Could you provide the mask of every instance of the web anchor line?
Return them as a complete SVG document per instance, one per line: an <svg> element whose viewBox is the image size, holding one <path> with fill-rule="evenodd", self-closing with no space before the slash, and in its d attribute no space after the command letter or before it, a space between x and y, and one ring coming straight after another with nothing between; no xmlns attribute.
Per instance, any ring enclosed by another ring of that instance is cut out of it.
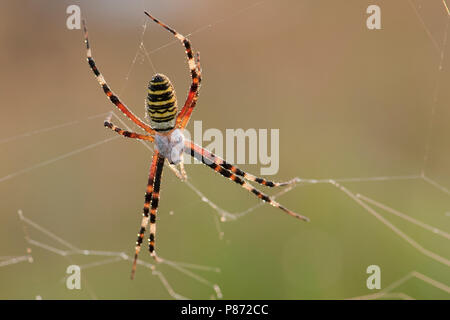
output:
<svg viewBox="0 0 450 320"><path fill-rule="evenodd" d="M373 300L383 298L398 298L406 300L413 300L413 298L401 292L392 292L392 291L408 281L415 278L424 282L438 289L450 294L450 287L443 283L429 277L421 273L416 271L412 271L405 276L398 280L392 283L388 286L379 292L373 294L354 297L346 300Z"/></svg>
<svg viewBox="0 0 450 320"><path fill-rule="evenodd" d="M80 266L81 269L87 269L123 261L133 262L133 258L128 255L124 252L80 249L67 241L60 237L26 217L20 209L18 214L24 229L26 242L30 245L37 247L49 252L65 257L81 255L82 256L108 257L108 258ZM219 268L181 262L177 262L166 259L161 259L161 263L208 287L211 288L215 295L215 298L219 299L223 297L220 287L216 284L211 282L189 270L190 269L217 273L221 272ZM176 299L188 299L174 291L164 274L158 269L157 265L142 260L138 260L138 265L151 270L153 275L157 276L170 296ZM45 235L66 248L66 249L57 248L52 245L41 242L31 238L27 230L27 226ZM0 267L29 260L29 256L13 257L5 261L0 261Z"/></svg>

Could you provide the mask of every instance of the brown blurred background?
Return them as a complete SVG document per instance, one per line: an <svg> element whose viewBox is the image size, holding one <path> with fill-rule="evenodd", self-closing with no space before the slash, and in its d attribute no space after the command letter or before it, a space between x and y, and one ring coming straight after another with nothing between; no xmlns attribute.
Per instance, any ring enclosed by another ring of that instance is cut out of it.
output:
<svg viewBox="0 0 450 320"><path fill-rule="evenodd" d="M192 119L203 120L203 128L280 128L280 169L275 181L296 177L320 179L424 174L445 187L450 186L450 108L449 42L442 46L449 19L441 1L322 0L280 1L148 1L78 1L22 0L0 2L1 128L0 143L0 257L25 255L26 244L16 210L22 209L25 216L82 249L132 252L138 228L151 153L137 142L118 139L6 179L9 175L115 135L103 127L103 117L87 118L115 109L102 92L87 65L81 31L66 29L66 7L77 3L88 25L95 60L110 85L136 114L143 117L147 83L154 71L142 55L132 64L143 33L144 8L185 35L198 30L190 38L195 49L201 50L204 81L198 105ZM266 205L233 222L222 223L223 240L216 228L215 212L166 168L163 180L156 242L160 256L177 261L220 267L221 273L196 272L221 287L225 298L298 299L340 299L374 293L366 288L366 267L373 264L381 266L382 289L414 270L449 286L449 267L420 253L338 189L328 184L302 185L279 198L281 203L312 218L309 224L299 222ZM67 290L62 280L69 262L66 258L32 246L34 263L24 262L0 268L0 298L7 299L68 299L93 298L84 285L81 291ZM421 179L388 181L343 183L355 193L361 193L446 232L450 230L450 195ZM115 262L81 271L97 299L150 299L171 297L149 269L139 268L135 282L129 280L130 262ZM148 22L143 41L150 54L156 70L171 77L180 100L184 100L189 84L189 75L183 50L179 42L160 48L173 40L170 34L155 24ZM210 199L231 212L241 212L257 203L256 199L201 165L188 165L189 180ZM448 240L379 209L380 214L428 250L450 258ZM159 267L176 291L190 298L210 298L212 289L163 265ZM411 279L395 290L417 298L449 299L450 294L417 279ZM366 29L366 9L371 3L381 6L382 30ZM73 121L77 123L9 141L4 139ZM72 256L72 263L82 265L102 259L92 257ZM30 230L32 238L60 247L49 238ZM258 174L259 165L247 165L242 167ZM151 262L145 249L140 257ZM441 53L444 57L440 72Z"/></svg>

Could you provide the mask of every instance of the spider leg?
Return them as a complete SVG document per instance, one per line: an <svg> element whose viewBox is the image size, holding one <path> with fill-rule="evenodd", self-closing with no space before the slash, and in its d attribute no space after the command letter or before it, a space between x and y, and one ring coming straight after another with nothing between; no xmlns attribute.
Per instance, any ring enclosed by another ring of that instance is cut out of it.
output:
<svg viewBox="0 0 450 320"><path fill-rule="evenodd" d="M189 150L186 152L190 153L192 148L198 153L211 160L216 164L220 166L224 169L228 170L237 175L242 177L247 180L252 181L265 186L270 187L274 187L285 186L293 184L300 181L298 178L291 179L290 181L282 182L275 182L259 177L253 175L240 169L234 165L230 164L223 159L212 153L206 149L199 146L192 141L186 140L185 143L185 147Z"/></svg>
<svg viewBox="0 0 450 320"><path fill-rule="evenodd" d="M92 52L89 44L87 27L85 22L83 19L84 36L86 45L87 53L87 59L88 63L96 78L106 95L113 104L119 109L131 120L137 125L143 129L150 134L154 134L154 130L149 126L143 122L140 118L135 115L119 100L118 96L113 93L107 84L106 81L98 69L94 61L92 56Z"/></svg>
<svg viewBox="0 0 450 320"><path fill-rule="evenodd" d="M110 119L106 119L104 122L104 126L108 128L125 137L130 138L145 140L153 142L154 140L153 136L139 134L134 132L126 131L122 129L117 127L111 122L110 123Z"/></svg>
<svg viewBox="0 0 450 320"><path fill-rule="evenodd" d="M197 159L209 167L223 176L235 182L248 191L256 195L260 199L268 203L273 206L282 210L288 214L294 217L305 221L309 221L309 218L303 216L288 209L272 199L268 196L252 186L242 179L235 174L215 163L213 159L206 156L206 155L199 152L194 148L187 149L186 147L185 152L190 154L191 156Z"/></svg>
<svg viewBox="0 0 450 320"><path fill-rule="evenodd" d="M179 113L176 120L176 127L183 128L187 125L191 114L196 104L198 97L200 87L201 79L201 72L199 56L197 53L197 60L194 59L193 53L190 42L188 39L173 29L152 16L147 12L144 13L155 22L170 32L178 39L181 41L185 48L185 51L187 55L189 68L190 69L192 81L188 95L184 105L182 109Z"/></svg>
<svg viewBox="0 0 450 320"><path fill-rule="evenodd" d="M201 78L202 68L201 70L200 57L200 53L198 50L196 53L196 65L198 74Z"/></svg>
<svg viewBox="0 0 450 320"><path fill-rule="evenodd" d="M198 98L199 94L198 90L196 94L193 98L191 106L188 108L183 108L180 112L177 118L177 122L178 120L180 124L179 127L181 128L185 128L187 124L196 105ZM200 53L196 51L196 65L199 81L199 88L202 80L201 73L202 72L200 62Z"/></svg>
<svg viewBox="0 0 450 320"><path fill-rule="evenodd" d="M185 128L197 103L199 94L199 90L197 92L193 99L191 106L188 108L186 108L186 112L184 113L180 113L178 117L180 118L180 128ZM199 82L199 87L202 79L201 75L202 69L201 71L200 58L200 53L196 51L196 65L198 74Z"/></svg>
<svg viewBox="0 0 450 320"><path fill-rule="evenodd" d="M156 222L156 217L160 194L160 185L164 163L165 158L161 156L158 156L157 164L154 183L151 201L150 220L149 248L149 251L151 255L156 261L160 262L162 260L157 255L155 249Z"/></svg>
<svg viewBox="0 0 450 320"><path fill-rule="evenodd" d="M133 279L135 274L137 261L146 228L149 222L149 210L153 192L155 176L157 168L159 161L159 152L155 150L153 155L152 162L149 175L147 187L145 195L145 201L143 210L143 214L137 240L136 242L135 253L133 262L131 275L131 279Z"/></svg>

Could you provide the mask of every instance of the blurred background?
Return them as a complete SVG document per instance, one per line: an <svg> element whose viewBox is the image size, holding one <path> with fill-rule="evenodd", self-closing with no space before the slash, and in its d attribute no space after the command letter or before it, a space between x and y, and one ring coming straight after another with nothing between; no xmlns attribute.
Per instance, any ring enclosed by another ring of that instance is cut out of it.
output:
<svg viewBox="0 0 450 320"><path fill-rule="evenodd" d="M150 269L139 267L135 281L130 280L130 261L102 262L108 257L73 255L68 258L26 242L18 212L80 249L133 253L152 153L138 142L115 137L114 133L103 128L104 115L115 108L105 97L87 66L82 31L66 28L67 7L76 3L87 21L94 58L110 86L137 115L143 117L147 83L154 72L140 44L141 39L157 71L166 74L174 84L180 101L184 101L190 81L184 50L166 30L146 20L142 10L147 10L180 32L189 35L194 47L202 52L203 82L200 98L192 120L203 120L203 128L280 129L280 168L278 174L267 178L282 181L296 176L307 179L356 178L339 182L354 194L362 194L404 214L399 216L369 204L388 224L378 219L359 203L331 184L302 184L278 198L282 204L311 218L311 223L300 222L265 204L234 221L219 222L217 213L166 167L163 177L157 229L157 250L162 257L179 262L220 268L220 272L190 270L209 283L203 283L167 265L156 266L176 293L194 299L217 297L210 283L219 285L226 299L344 299L378 293L414 271L426 277L408 277L390 292L418 299L450 299L449 247L450 217L450 125L450 75L449 42L445 41L450 19L442 0L423 1L307 0L260 1L152 0L42 1L21 0L0 2L1 125L0 142L0 299L170 299L170 291ZM220 207L237 214L259 203L257 199L202 165L186 165L190 183ZM82 290L68 290L65 285L66 267L72 264L91 266L82 270ZM381 7L382 30L368 30L366 8L373 3ZM366 267L377 264L381 270L381 290L368 290ZM38 230L28 227L30 238L56 248L67 249ZM34 262L1 263L26 254L30 247ZM243 165L243 169L259 174L260 165ZM152 262L145 247L140 254L143 261ZM386 177L367 181L367 177Z"/></svg>

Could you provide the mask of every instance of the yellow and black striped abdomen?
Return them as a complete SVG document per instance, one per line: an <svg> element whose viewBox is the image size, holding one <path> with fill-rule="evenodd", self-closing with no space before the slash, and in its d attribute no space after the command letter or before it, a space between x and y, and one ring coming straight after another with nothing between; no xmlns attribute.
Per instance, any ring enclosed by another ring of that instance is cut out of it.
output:
<svg viewBox="0 0 450 320"><path fill-rule="evenodd" d="M166 75L156 74L151 80L148 85L147 108L148 113L150 117L150 124L153 129L157 131L165 131L174 128L177 112L177 102L175 92L172 84Z"/></svg>

